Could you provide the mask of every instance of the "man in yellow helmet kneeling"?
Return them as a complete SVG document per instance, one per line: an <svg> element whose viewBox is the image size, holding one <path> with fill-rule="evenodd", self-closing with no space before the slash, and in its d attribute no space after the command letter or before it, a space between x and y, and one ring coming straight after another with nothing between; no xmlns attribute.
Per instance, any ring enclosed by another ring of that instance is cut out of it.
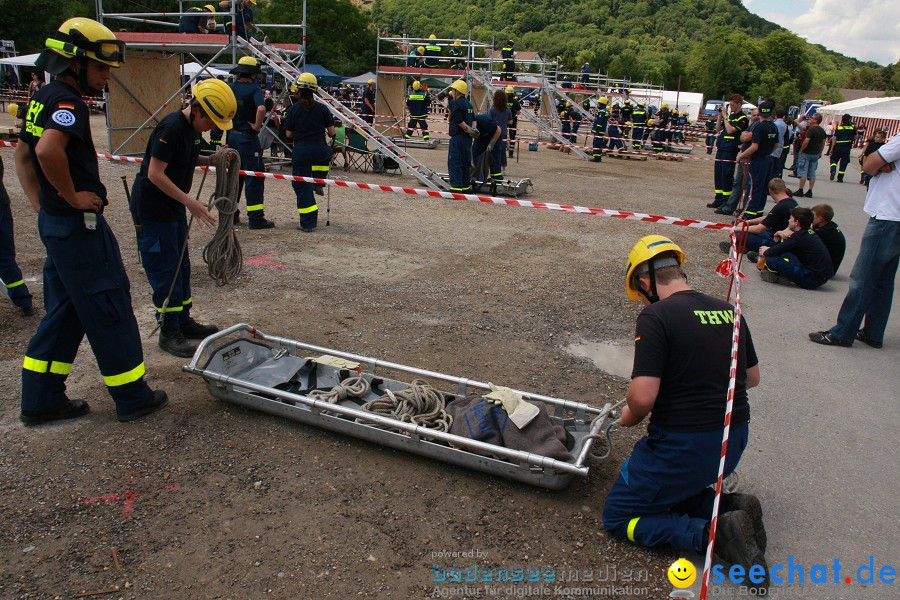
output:
<svg viewBox="0 0 900 600"><path fill-rule="evenodd" d="M634 367L619 426L636 426L649 414L648 434L638 441L609 493L603 511L605 531L647 547L667 544L681 550L704 553L707 545L714 498L710 485L716 482L720 458L730 373L734 310L730 304L692 289L683 270L684 254L680 247L662 235L647 235L633 246L626 264L626 291L629 298L646 304L636 323ZM725 494L721 499L715 548L716 556L722 562L750 567L759 564L767 572L764 554L766 539L759 500L748 494ZM759 384L758 361L746 322L741 322L733 406L724 476L734 471L746 446L750 413L747 390ZM750 583L767 586L768 576Z"/></svg>

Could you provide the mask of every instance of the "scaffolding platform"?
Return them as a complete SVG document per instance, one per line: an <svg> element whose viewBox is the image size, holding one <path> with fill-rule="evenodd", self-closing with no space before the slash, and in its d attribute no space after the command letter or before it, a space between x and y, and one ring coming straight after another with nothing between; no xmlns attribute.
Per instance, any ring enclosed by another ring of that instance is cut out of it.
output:
<svg viewBox="0 0 900 600"><path fill-rule="evenodd" d="M445 405L459 399L482 396L490 390L487 383L268 335L247 324L236 324L202 341L189 365L183 367L184 371L203 378L211 395L223 401L439 461L550 489L563 489L575 476L586 477L589 471L588 458L599 458L591 453L613 411L610 402L599 409L582 403L516 390L525 399L543 403L550 421L565 430L564 451L557 458L477 440L451 433L422 419L401 420L362 409L364 403L401 392L410 385L408 379L422 379L440 394ZM330 392L348 377L359 377L367 383L357 396L329 402L316 392Z"/></svg>
<svg viewBox="0 0 900 600"><path fill-rule="evenodd" d="M216 52L231 43L230 36L223 34L158 33L136 32L116 32L117 39L125 42L128 49L133 50L170 51L174 53L189 52ZM300 46L296 44L268 43L267 47L273 47L288 53L301 53Z"/></svg>

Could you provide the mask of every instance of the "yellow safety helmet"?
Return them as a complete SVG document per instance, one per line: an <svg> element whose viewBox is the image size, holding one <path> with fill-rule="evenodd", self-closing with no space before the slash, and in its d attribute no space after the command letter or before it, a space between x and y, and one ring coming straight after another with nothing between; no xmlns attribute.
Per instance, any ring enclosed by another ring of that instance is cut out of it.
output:
<svg viewBox="0 0 900 600"><path fill-rule="evenodd" d="M513 94L515 91L514 87L510 85L507 85L505 89L505 93L509 95L509 94Z"/></svg>
<svg viewBox="0 0 900 600"><path fill-rule="evenodd" d="M466 95L468 91L468 87L466 82L461 79L453 82L449 87L454 90L461 94Z"/></svg>
<svg viewBox="0 0 900 600"><path fill-rule="evenodd" d="M233 92L229 86L222 81L214 78L209 78L198 83L192 87L193 97L219 129L226 131L232 129L232 121L237 111L237 102Z"/></svg>
<svg viewBox="0 0 900 600"><path fill-rule="evenodd" d="M248 56L243 56L238 60L238 64L229 72L239 76L246 75L255 75L260 73L261 69L258 61L254 57Z"/></svg>
<svg viewBox="0 0 900 600"><path fill-rule="evenodd" d="M456 40L454 43L455 48L456 47L460 47L461 45L461 44L460 40Z"/></svg>
<svg viewBox="0 0 900 600"><path fill-rule="evenodd" d="M250 4L255 5L257 4L257 0L244 0L245 2Z"/></svg>
<svg viewBox="0 0 900 600"><path fill-rule="evenodd" d="M417 52L420 54L424 55L425 49L425 47L424 46L420 46L417 48Z"/></svg>
<svg viewBox="0 0 900 600"><path fill-rule="evenodd" d="M372 85L376 83L374 79L370 79L367 81L367 85Z"/></svg>
<svg viewBox="0 0 900 600"><path fill-rule="evenodd" d="M431 34L429 37L430 40L434 40L437 39L435 34Z"/></svg>
<svg viewBox="0 0 900 600"><path fill-rule="evenodd" d="M36 66L57 76L65 71L75 58L88 58L115 68L119 68L125 59L125 43L117 39L114 33L104 25L89 18L75 17L64 22L54 34L45 40L45 49L36 62Z"/></svg>
<svg viewBox="0 0 900 600"><path fill-rule="evenodd" d="M19 105L14 103L10 103L7 107L7 111L13 118L17 118L19 109Z"/></svg>
<svg viewBox="0 0 900 600"><path fill-rule="evenodd" d="M209 4L203 6L203 8L209 12L213 13L216 12L215 8L213 5Z"/></svg>
<svg viewBox="0 0 900 600"><path fill-rule="evenodd" d="M295 94L298 90L299 89L296 83L293 83L289 85L289 91L291 94Z"/></svg>
<svg viewBox="0 0 900 600"><path fill-rule="evenodd" d="M669 107L667 103L663 103L661 106L661 110L663 108L669 108Z"/></svg>
<svg viewBox="0 0 900 600"><path fill-rule="evenodd" d="M571 106L571 102L566 101L565 106L566 108L570 108Z"/></svg>
<svg viewBox="0 0 900 600"><path fill-rule="evenodd" d="M647 120L647 125L650 126L654 125L654 121L655 122L653 118L651 118Z"/></svg>
<svg viewBox="0 0 900 600"><path fill-rule="evenodd" d="M605 96L603 96L597 99L599 104L607 105L609 101L607 97Z"/></svg>
<svg viewBox="0 0 900 600"><path fill-rule="evenodd" d="M651 278L651 290L648 298L652 303L657 300L655 285L655 270L667 266L680 266L684 263L685 255L679 246L666 237L659 235L647 235L638 240L629 253L626 265L626 292L629 299L634 300L639 300L644 292L638 288L636 282L638 276L649 271ZM667 252L674 252L675 256L656 259L656 257Z"/></svg>
<svg viewBox="0 0 900 600"><path fill-rule="evenodd" d="M312 73L305 72L300 74L296 83L297 89L306 89L315 90L318 88L317 79Z"/></svg>
<svg viewBox="0 0 900 600"><path fill-rule="evenodd" d="M412 89L417 91L421 89L421 82L418 80L414 80L412 83Z"/></svg>

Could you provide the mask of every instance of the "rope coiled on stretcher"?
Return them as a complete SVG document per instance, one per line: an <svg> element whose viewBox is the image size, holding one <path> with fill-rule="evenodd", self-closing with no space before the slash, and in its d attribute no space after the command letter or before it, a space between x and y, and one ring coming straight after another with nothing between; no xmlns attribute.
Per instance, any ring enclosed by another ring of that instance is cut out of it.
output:
<svg viewBox="0 0 900 600"><path fill-rule="evenodd" d="M370 384L365 378L361 377L349 377L345 379L338 385L329 390L314 390L309 393L309 397L319 400L323 400L329 403L334 404L349 397L361 398L368 394L371 388Z"/></svg>
<svg viewBox="0 0 900 600"><path fill-rule="evenodd" d="M208 204L210 211L214 208L218 211L217 228L213 236L204 248L202 257L207 266L208 273L218 286L224 286L241 273L243 263L241 247L233 226L234 215L237 211L238 196L240 192L239 181L239 173L241 165L240 156L236 149L226 148L217 153L210 165L216 167L216 185Z"/></svg>
<svg viewBox="0 0 900 600"><path fill-rule="evenodd" d="M449 432L453 419L445 410L445 399L442 393L424 381L416 379L406 388L396 392L385 390L385 394L376 399L362 405L361 410L443 432Z"/></svg>

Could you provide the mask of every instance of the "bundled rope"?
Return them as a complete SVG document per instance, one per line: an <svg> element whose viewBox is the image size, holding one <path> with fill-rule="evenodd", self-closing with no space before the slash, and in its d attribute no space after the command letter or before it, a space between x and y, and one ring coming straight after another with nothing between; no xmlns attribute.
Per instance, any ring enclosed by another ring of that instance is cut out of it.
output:
<svg viewBox="0 0 900 600"><path fill-rule="evenodd" d="M338 385L329 390L314 390L309 393L309 397L319 400L324 400L329 403L334 404L349 397L360 398L364 397L371 389L370 384L365 378L359 376L355 377L349 377L345 379Z"/></svg>
<svg viewBox="0 0 900 600"><path fill-rule="evenodd" d="M214 206L218 213L218 221L217 228L212 238L204 248L202 257L208 268L208 273L218 286L223 286L240 274L243 263L241 248L233 226L233 219L236 212L240 189L239 185L240 157L235 149L225 148L214 155L210 165L216 167L216 186L208 204L210 211Z"/></svg>
<svg viewBox="0 0 900 600"><path fill-rule="evenodd" d="M361 406L361 410L432 429L439 431L448 432L453 421L452 417L445 411L445 400L443 394L432 386L421 380L416 379L406 388L397 392L386 390L386 394Z"/></svg>

